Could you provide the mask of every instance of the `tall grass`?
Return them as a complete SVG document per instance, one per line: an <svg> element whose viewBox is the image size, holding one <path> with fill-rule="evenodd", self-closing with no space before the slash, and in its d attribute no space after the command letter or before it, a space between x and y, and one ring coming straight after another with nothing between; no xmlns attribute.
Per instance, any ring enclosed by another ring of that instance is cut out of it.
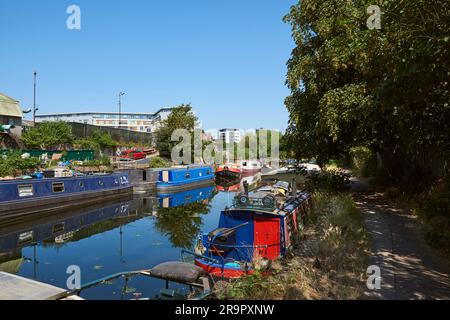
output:
<svg viewBox="0 0 450 320"><path fill-rule="evenodd" d="M219 299L288 299L292 300L301 299L357 299L362 296L365 284L364 278L367 267L367 259L369 250L368 239L363 224L363 219L351 196L343 194L333 195L326 193L315 193L314 198L314 208L309 220L301 237L300 245L295 249L293 255L273 263L270 275L263 275L260 271L252 276L247 276L237 281L226 284L222 283L216 293Z"/></svg>

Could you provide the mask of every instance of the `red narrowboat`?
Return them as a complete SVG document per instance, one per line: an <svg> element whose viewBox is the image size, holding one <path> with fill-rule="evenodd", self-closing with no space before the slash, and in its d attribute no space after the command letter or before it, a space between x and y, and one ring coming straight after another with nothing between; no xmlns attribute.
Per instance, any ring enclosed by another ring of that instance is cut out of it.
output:
<svg viewBox="0 0 450 320"><path fill-rule="evenodd" d="M196 265L201 267L211 275L223 278L238 278L246 274L253 274L255 265L266 266L272 261L284 256L290 251L297 239L302 228L304 220L308 214L311 206L311 195L307 192L297 192L295 186L292 191L288 182L279 182L274 185L261 187L247 193L240 193L234 199L232 208L227 208L222 212L218 228L209 233L202 236L198 241L194 255Z"/></svg>

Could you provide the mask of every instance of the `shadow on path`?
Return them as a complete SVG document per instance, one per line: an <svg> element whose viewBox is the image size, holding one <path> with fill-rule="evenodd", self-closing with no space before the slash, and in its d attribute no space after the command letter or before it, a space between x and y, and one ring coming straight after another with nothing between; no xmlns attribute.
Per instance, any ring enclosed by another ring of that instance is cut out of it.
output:
<svg viewBox="0 0 450 320"><path fill-rule="evenodd" d="M384 299L398 299L402 300L417 299L450 299L450 265L427 245L416 222L416 218L404 211L393 206L386 201L381 194L367 194L359 193L354 196L358 206L364 215L365 224L372 241L372 249L371 264L380 266L382 275L382 290L367 292L367 298ZM361 192L359 186L356 191Z"/></svg>

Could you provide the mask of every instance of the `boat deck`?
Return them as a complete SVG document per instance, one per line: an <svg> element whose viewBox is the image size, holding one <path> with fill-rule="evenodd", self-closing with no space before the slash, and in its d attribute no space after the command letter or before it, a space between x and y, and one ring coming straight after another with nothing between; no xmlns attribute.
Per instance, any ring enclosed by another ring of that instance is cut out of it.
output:
<svg viewBox="0 0 450 320"><path fill-rule="evenodd" d="M46 300L54 296L65 292L66 290L43 283L0 271L0 300ZM66 299L69 300L83 300L76 296Z"/></svg>

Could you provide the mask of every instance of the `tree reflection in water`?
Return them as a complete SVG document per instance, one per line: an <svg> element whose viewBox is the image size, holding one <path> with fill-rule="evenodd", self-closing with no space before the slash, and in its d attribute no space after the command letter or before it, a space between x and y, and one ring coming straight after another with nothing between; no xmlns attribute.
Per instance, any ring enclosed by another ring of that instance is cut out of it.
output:
<svg viewBox="0 0 450 320"><path fill-rule="evenodd" d="M208 200L204 200L199 202L188 204L183 206L168 208L159 208L157 218L156 216L155 225L156 229L163 235L169 238L173 246L179 248L188 249L192 248L197 237L200 233L203 225L203 215L207 215L209 212L211 207Z"/></svg>

